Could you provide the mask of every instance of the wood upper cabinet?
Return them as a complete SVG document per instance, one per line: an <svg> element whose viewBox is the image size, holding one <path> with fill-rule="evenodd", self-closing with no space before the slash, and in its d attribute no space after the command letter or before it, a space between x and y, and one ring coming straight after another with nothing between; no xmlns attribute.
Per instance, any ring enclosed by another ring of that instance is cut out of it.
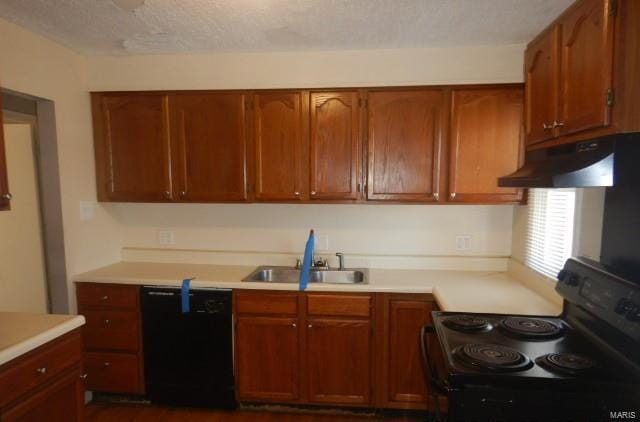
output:
<svg viewBox="0 0 640 422"><path fill-rule="evenodd" d="M399 294L378 294L376 305L378 312L378 343L376 356L378 357L376 383L378 387L376 400L377 407L407 409L426 409L428 402L428 389L421 355L420 340L420 331L421 327L431 322L431 312L433 308L432 298L427 295Z"/></svg>
<svg viewBox="0 0 640 422"><path fill-rule="evenodd" d="M8 173L4 140L2 110L2 95L0 92L0 211L7 210L10 208L11 195L9 190L8 177Z"/></svg>
<svg viewBox="0 0 640 422"><path fill-rule="evenodd" d="M168 94L153 94L117 93L115 94L93 94L94 118L94 129L96 141L96 157L98 177L98 194L100 200L123 201L156 202L167 201L173 199L171 175L171 153L169 127L169 107Z"/></svg>
<svg viewBox="0 0 640 422"><path fill-rule="evenodd" d="M367 200L377 200L430 202L439 200L440 164L444 103L444 91L440 89L419 89L403 90L392 89L368 91L368 173Z"/></svg>
<svg viewBox="0 0 640 422"><path fill-rule="evenodd" d="M259 93L253 95L253 125L255 168L255 198L259 200L299 200L303 198L303 163L304 159L303 130L304 123L303 114L303 92L284 91Z"/></svg>
<svg viewBox="0 0 640 422"><path fill-rule="evenodd" d="M343 92L310 92L310 199L336 199L353 200L359 198L360 186L361 164L360 97L358 91L347 91Z"/></svg>
<svg viewBox="0 0 640 422"><path fill-rule="evenodd" d="M294 402L299 400L300 367L299 360L299 335L298 318L267 316L238 316L236 320L235 341L237 388L237 392L239 400L264 400L288 402Z"/></svg>
<svg viewBox="0 0 640 422"><path fill-rule="evenodd" d="M611 0L582 0L558 23L562 29L561 68L561 84L559 134L565 135L609 125L611 121L610 113L611 109L608 103L608 91L612 89L614 21L614 12Z"/></svg>
<svg viewBox="0 0 640 422"><path fill-rule="evenodd" d="M310 403L324 403L369 406L371 399L371 370L372 366L371 347L371 324L369 320L347 319L309 318L307 326L307 361L308 397Z"/></svg>
<svg viewBox="0 0 640 422"><path fill-rule="evenodd" d="M450 137L449 190L448 201L465 202L501 202L518 201L522 199L522 191L514 188L498 188L497 179L517 170L521 162L522 152L522 132L523 98L521 86L467 89L456 89L452 91Z"/></svg>
<svg viewBox="0 0 640 422"><path fill-rule="evenodd" d="M554 122L557 118L558 109L559 69L559 58L558 53L560 37L559 27L553 27L551 30L542 35L527 48L524 59L526 88L525 98L526 104L526 111L525 124L527 145L545 141L554 137Z"/></svg>
<svg viewBox="0 0 640 422"><path fill-rule="evenodd" d="M178 200L208 202L241 201L246 200L246 161L247 145L245 133L245 111L244 94L236 92L213 93L177 94L171 97L172 124L177 153L174 162L175 175L174 182Z"/></svg>

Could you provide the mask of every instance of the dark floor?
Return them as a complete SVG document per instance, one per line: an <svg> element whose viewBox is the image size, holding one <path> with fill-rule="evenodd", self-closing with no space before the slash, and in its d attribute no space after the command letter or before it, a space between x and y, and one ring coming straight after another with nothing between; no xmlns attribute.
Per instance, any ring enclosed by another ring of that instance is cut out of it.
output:
<svg viewBox="0 0 640 422"><path fill-rule="evenodd" d="M420 419L402 417L380 418L369 415L345 414L341 412L334 414L325 414L298 412L276 412L257 410L243 410L229 411L174 408L139 404L115 404L89 403L86 408L86 422L172 422L176 421L195 422L303 422L350 422L387 421L400 421L415 422Z"/></svg>

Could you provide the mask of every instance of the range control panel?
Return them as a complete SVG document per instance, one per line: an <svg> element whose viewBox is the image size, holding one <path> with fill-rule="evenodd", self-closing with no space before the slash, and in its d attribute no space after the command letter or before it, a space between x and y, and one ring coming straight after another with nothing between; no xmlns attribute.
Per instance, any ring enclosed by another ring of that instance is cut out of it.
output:
<svg viewBox="0 0 640 422"><path fill-rule="evenodd" d="M567 300L588 310L593 314L606 321L617 328L636 341L640 341L640 285L631 282L616 276L605 269L600 263L584 258L570 258L565 264L564 269L559 272L556 291Z"/></svg>

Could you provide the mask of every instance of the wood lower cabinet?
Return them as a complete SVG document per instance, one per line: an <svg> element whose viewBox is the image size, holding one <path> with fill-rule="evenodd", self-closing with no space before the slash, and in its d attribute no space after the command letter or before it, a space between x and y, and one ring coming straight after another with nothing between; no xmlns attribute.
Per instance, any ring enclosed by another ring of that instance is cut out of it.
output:
<svg viewBox="0 0 640 422"><path fill-rule="evenodd" d="M308 318L307 323L306 342L308 399L310 403L335 404L370 406L371 402L372 342L372 323L368 320L349 319L339 318L334 319L324 318Z"/></svg>
<svg viewBox="0 0 640 422"><path fill-rule="evenodd" d="M94 134L96 145L95 151L97 170L98 196L100 200L115 201L161 202L173 199L173 192L171 176L171 151L169 127L169 106L168 95L160 93L141 94L129 93L93 93Z"/></svg>
<svg viewBox="0 0 640 422"><path fill-rule="evenodd" d="M84 328L84 359L87 389L97 392L136 394L144 394L144 382L142 338L142 327L140 309L139 286L120 285L97 283L81 283L76 283L76 290L79 313L85 316L87 322Z"/></svg>
<svg viewBox="0 0 640 422"><path fill-rule="evenodd" d="M377 390L376 403L377 407L385 408L414 409L418 410L427 409L429 400L428 386L425 377L426 372L422 361L420 343L420 331L421 327L431 322L431 313L433 309L433 299L431 295L421 294L385 294L377 294L376 305L378 311L377 328L377 344L376 348L378 357L376 379Z"/></svg>
<svg viewBox="0 0 640 422"><path fill-rule="evenodd" d="M84 412L84 383L81 371L81 350L82 344L79 330L75 330L26 354L0 366L0 420L4 422L31 422L40 421L69 422L82 421Z"/></svg>
<svg viewBox="0 0 640 422"><path fill-rule="evenodd" d="M440 161L445 111L445 90L424 88L408 90L394 89L368 91L368 168L367 199L374 200L419 202L433 202L439 200L440 182Z"/></svg>
<svg viewBox="0 0 640 422"><path fill-rule="evenodd" d="M310 199L354 200L359 198L361 187L361 162L362 158L361 139L361 128L360 95L358 91L320 92L311 91L309 99L310 103L310 140L309 144L310 154Z"/></svg>
<svg viewBox="0 0 640 422"><path fill-rule="evenodd" d="M288 402L295 402L299 400L300 370L299 347L300 337L299 333L300 329L297 318L266 316L238 316L236 322L236 357L238 396L240 400L268 400Z"/></svg>
<svg viewBox="0 0 640 422"><path fill-rule="evenodd" d="M174 181L179 201L213 202L242 201L247 200L246 183L246 165L247 143L245 132L245 95L240 92L214 92L210 93L178 94L171 96L170 105L172 116L174 147L177 151L174 163L175 174Z"/></svg>
<svg viewBox="0 0 640 422"><path fill-rule="evenodd" d="M253 107L253 129L255 170L255 198L259 200L300 200L308 193L303 191L304 183L303 178L304 144L303 132L304 128L303 111L303 92L284 92L269 92L254 94L252 99Z"/></svg>
<svg viewBox="0 0 640 422"><path fill-rule="evenodd" d="M522 200L522 190L514 188L501 188L497 186L497 179L518 170L523 157L522 132L523 98L521 84L510 87L456 89L452 91L450 137L449 184L448 202L484 202L488 203L515 202Z"/></svg>
<svg viewBox="0 0 640 422"><path fill-rule="evenodd" d="M3 120L2 115L2 96L0 93L0 211L7 210L10 208L10 204L11 196L8 181L8 175L3 128L2 124Z"/></svg>

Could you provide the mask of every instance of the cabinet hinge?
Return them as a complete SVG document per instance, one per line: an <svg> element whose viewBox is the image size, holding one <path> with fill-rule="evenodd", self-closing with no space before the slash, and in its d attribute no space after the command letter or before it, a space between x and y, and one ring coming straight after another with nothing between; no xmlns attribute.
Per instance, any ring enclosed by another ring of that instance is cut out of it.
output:
<svg viewBox="0 0 640 422"><path fill-rule="evenodd" d="M608 88L605 95L606 100L606 104L610 107L614 105L615 98L614 91L612 88Z"/></svg>
<svg viewBox="0 0 640 422"><path fill-rule="evenodd" d="M616 16L618 11L618 0L609 0L608 5L608 15L611 16Z"/></svg>

